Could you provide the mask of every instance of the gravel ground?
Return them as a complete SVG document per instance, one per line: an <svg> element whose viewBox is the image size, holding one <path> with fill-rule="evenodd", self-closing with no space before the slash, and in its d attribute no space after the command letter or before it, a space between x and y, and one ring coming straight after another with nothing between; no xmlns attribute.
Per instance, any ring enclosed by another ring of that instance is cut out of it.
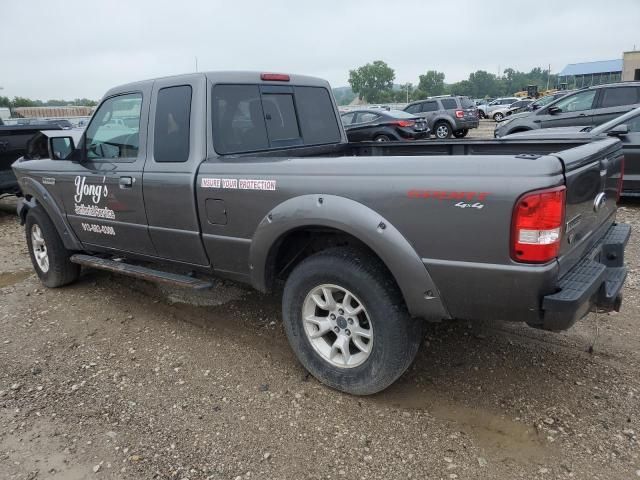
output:
<svg viewBox="0 0 640 480"><path fill-rule="evenodd" d="M640 243L634 235L627 249L629 272L622 313L586 317L568 332L556 334L534 330L517 324L452 322L427 326L423 345L414 365L394 386L376 396L355 398L326 388L304 373L289 349L279 316L279 299L221 282L214 298L197 298L105 272L86 271L77 284L52 291L40 286L28 258L22 229L8 206L0 218L0 479L192 479L429 479L640 478L638 453L640 380L639 329ZM640 228L640 203L626 202L620 210L619 218Z"/></svg>

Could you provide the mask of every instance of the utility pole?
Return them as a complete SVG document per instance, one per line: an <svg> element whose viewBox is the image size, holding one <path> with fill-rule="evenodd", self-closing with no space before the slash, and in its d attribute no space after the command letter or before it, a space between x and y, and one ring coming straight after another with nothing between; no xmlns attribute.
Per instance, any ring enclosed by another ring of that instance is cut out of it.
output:
<svg viewBox="0 0 640 480"><path fill-rule="evenodd" d="M195 56L195 71L197 74L198 70L198 58L199 57Z"/></svg>
<svg viewBox="0 0 640 480"><path fill-rule="evenodd" d="M547 90L549 90L550 74L550 63L548 66L547 79L546 91Z"/></svg>
<svg viewBox="0 0 640 480"><path fill-rule="evenodd" d="M409 83L407 83L406 86L406 103L409 103ZM1 90L1 86L0 88Z"/></svg>

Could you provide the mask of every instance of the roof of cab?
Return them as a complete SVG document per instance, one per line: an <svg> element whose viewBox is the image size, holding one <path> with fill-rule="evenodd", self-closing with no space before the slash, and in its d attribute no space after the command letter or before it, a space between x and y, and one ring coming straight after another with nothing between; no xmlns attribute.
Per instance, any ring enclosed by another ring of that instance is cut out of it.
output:
<svg viewBox="0 0 640 480"><path fill-rule="evenodd" d="M171 79L175 80L176 84L192 80L198 77L205 77L212 83L265 84L276 85L317 86L330 88L329 83L325 80L320 78L302 75L292 74L288 74L290 81L278 81L274 80L264 81L260 78L263 73L274 73L276 72L240 71L209 71L205 72L192 73L161 77L128 83L111 88L105 95L105 97L122 92L138 90L160 79Z"/></svg>

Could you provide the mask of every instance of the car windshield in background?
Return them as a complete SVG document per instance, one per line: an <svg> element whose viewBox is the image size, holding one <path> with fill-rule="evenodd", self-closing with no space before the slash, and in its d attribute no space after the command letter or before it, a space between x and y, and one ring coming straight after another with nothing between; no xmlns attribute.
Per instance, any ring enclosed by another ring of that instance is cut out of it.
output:
<svg viewBox="0 0 640 480"><path fill-rule="evenodd" d="M626 124L629 128L629 131L638 131L638 126L640 126L640 107L639 107L619 117L615 118L596 127L591 130L592 134L597 134L606 133L610 129L618 125Z"/></svg>
<svg viewBox="0 0 640 480"><path fill-rule="evenodd" d="M466 98L460 98L461 106L464 109L472 108L476 106L475 102L473 100Z"/></svg>

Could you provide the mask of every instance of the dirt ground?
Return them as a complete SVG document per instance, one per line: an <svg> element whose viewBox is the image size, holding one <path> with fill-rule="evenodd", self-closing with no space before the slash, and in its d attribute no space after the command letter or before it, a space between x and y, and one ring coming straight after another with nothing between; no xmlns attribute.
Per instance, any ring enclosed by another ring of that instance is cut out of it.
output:
<svg viewBox="0 0 640 480"><path fill-rule="evenodd" d="M394 386L372 397L353 397L326 388L304 372L289 349L280 319L278 296L266 296L228 284L219 284L214 296L197 298L124 277L86 270L77 284L56 290L43 289L34 274L26 250L23 232L5 199L0 218L0 478L5 479L335 479L532 479L536 478L623 479L640 477L638 438L640 434L640 299L640 241L636 233L626 251L629 270L622 313L588 317L568 331L554 335L516 324L452 322L428 326L417 361ZM640 229L640 203L625 202L618 217Z"/></svg>

